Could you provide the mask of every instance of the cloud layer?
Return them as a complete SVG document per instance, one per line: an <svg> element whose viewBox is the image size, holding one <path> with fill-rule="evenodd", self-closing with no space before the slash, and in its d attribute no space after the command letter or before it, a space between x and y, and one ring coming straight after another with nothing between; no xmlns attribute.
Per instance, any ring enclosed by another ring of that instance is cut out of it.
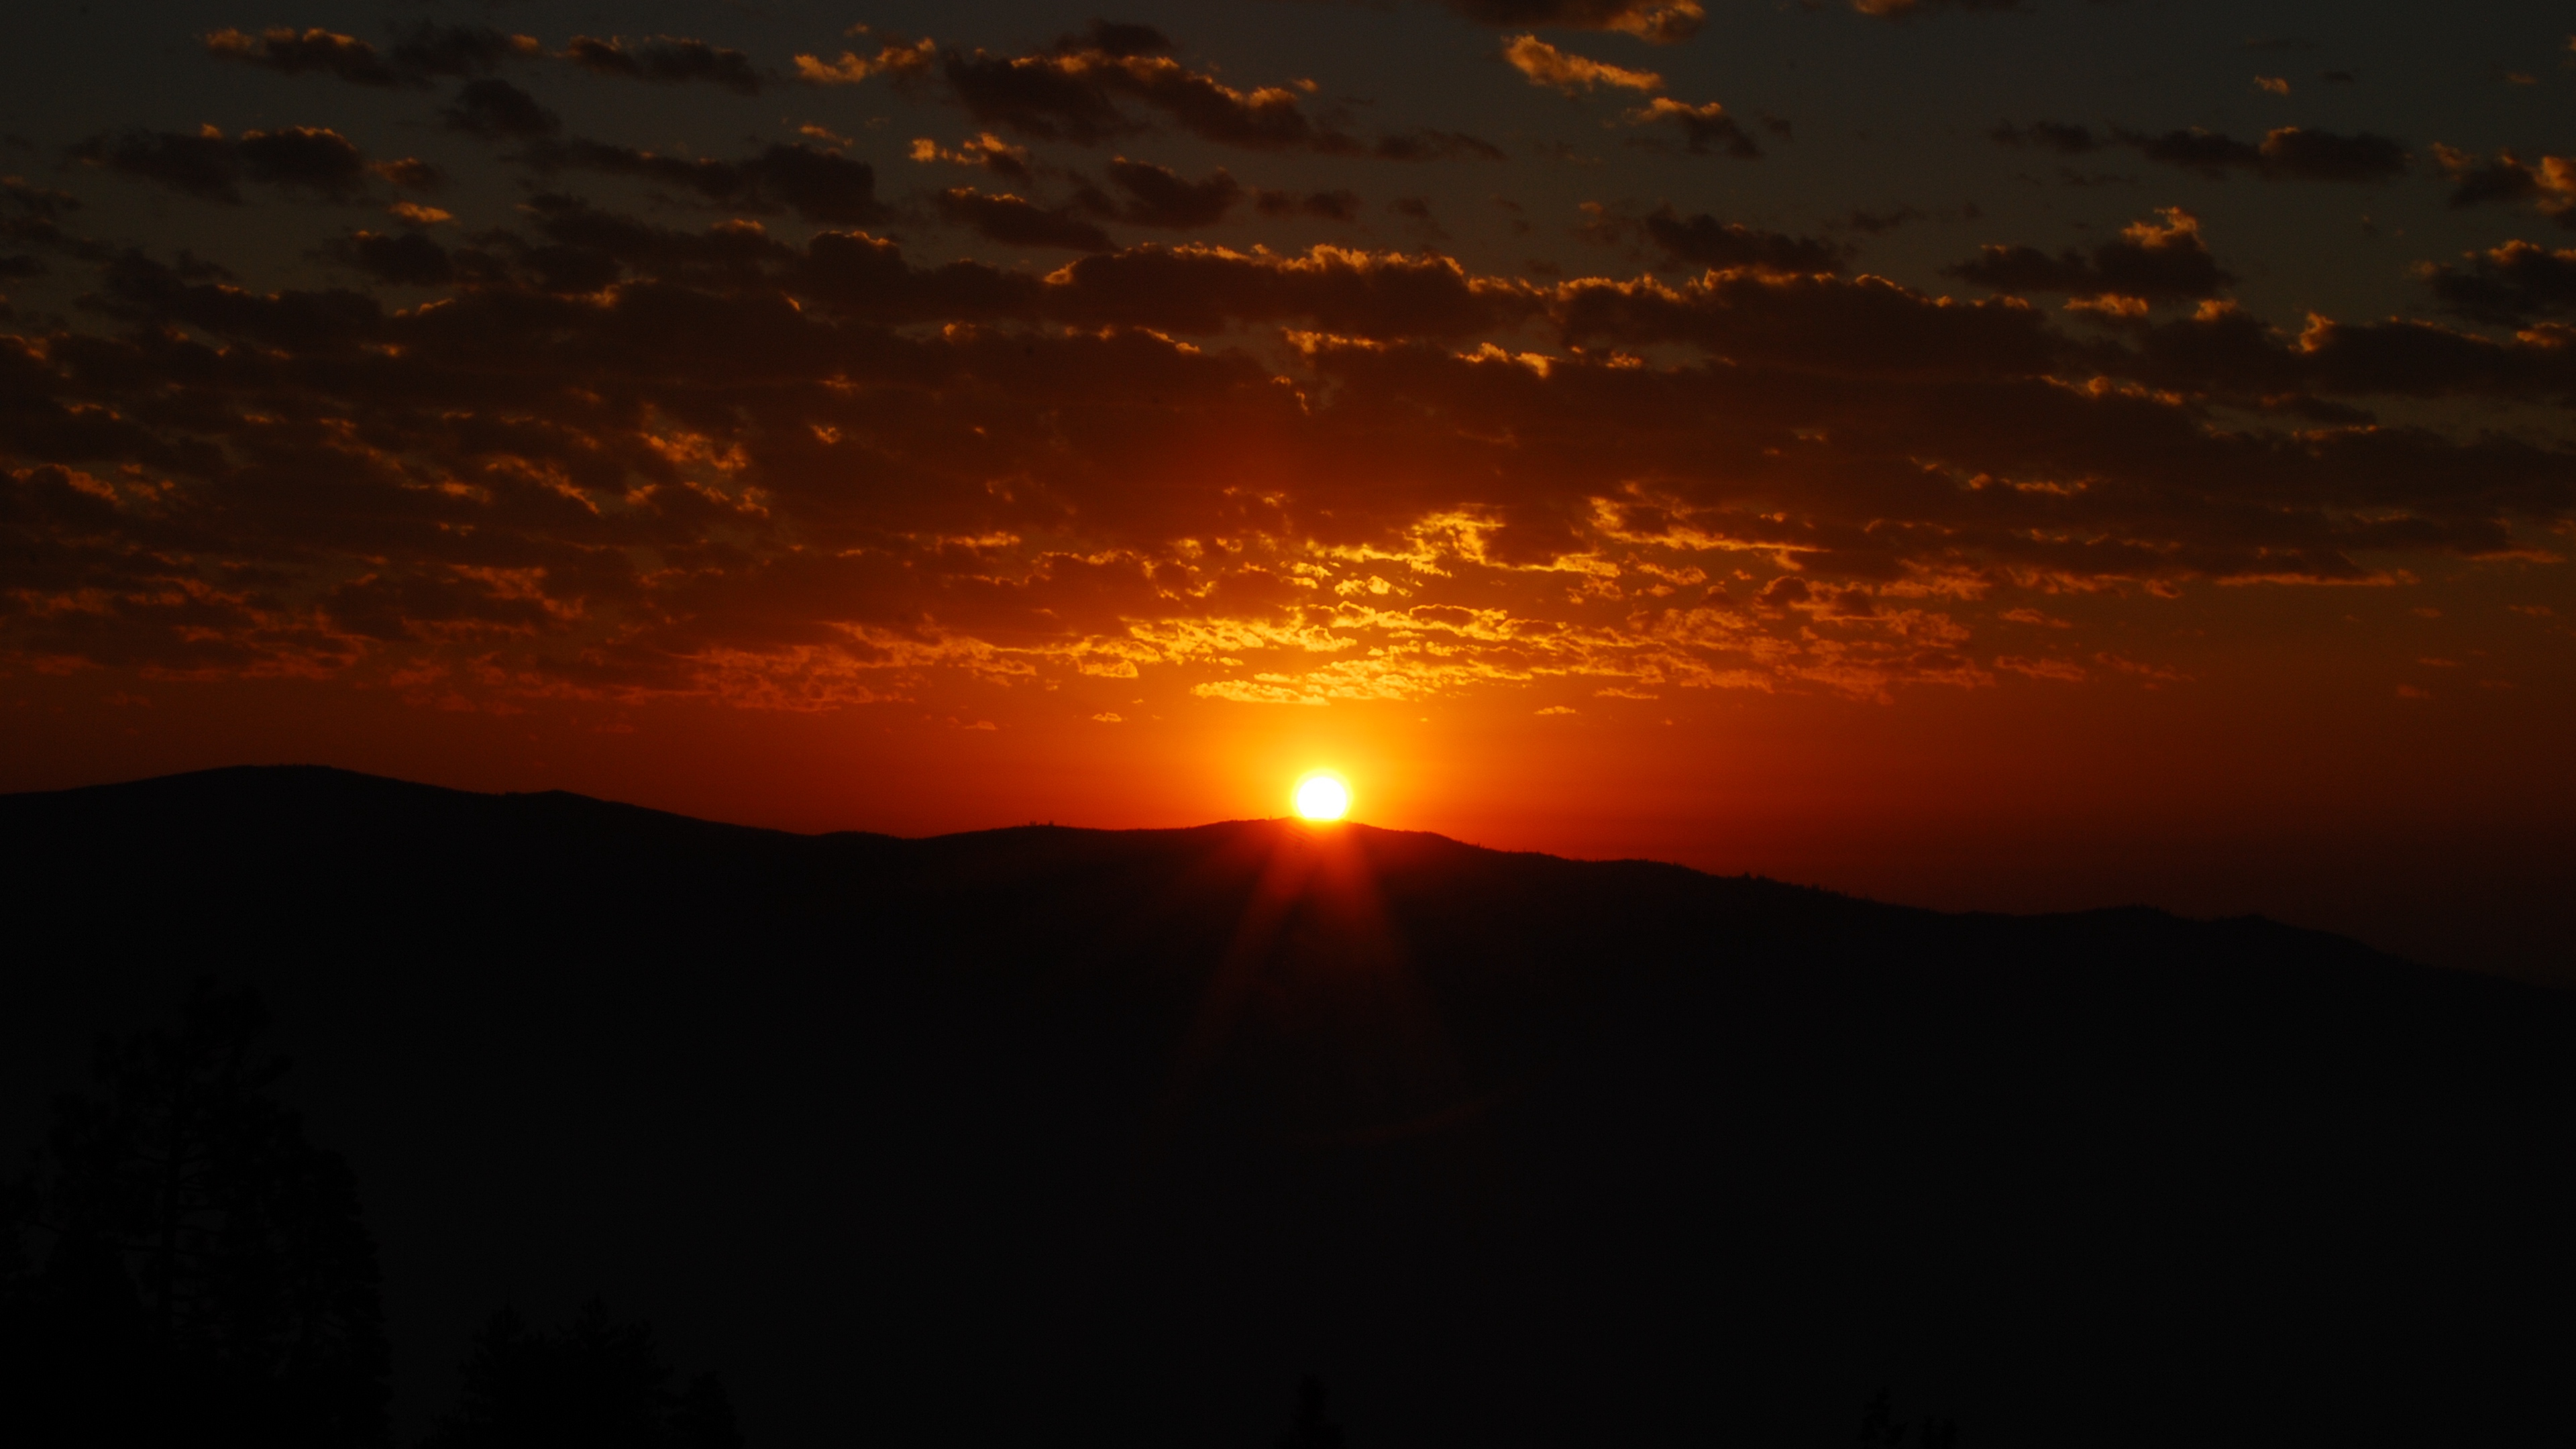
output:
<svg viewBox="0 0 2576 1449"><path fill-rule="evenodd" d="M1351 126L1297 82L1237 86L1143 26L1104 24L1024 54L880 37L801 80L937 86L970 134L912 139L901 186L819 127L722 156L666 153L572 134L532 68L670 85L717 103L780 83L744 53L668 36L541 45L492 32L423 30L385 50L324 31L219 32L204 43L220 61L422 95L421 115L520 183L506 222L470 228L417 200L442 178L320 126L101 133L74 148L73 173L219 207L303 196L312 271L292 286L254 285L196 257L77 235L75 198L17 180L0 200L0 275L78 275L77 320L12 318L0 335L0 651L32 667L358 678L472 708L545 697L701 697L785 709L907 698L938 677L1016 686L1150 673L1246 705L1411 698L1560 679L1631 697L1681 689L1816 689L1875 699L1909 687L2151 676L2097 639L2038 637L2016 618L2063 596L2142 600L2204 586L2373 585L2440 562L2532 555L2576 516L2576 454L2539 431L2442 425L2428 404L2554 409L2576 391L2576 253L2522 240L2422 268L2423 292L2460 324L2315 318L2282 330L2236 303L2223 238L2172 206L2084 247L1995 240L1951 267L1964 299L1871 275L1851 245L1658 202L1595 207L1590 228L1637 259L1600 275L1509 274L1343 230L1341 244L1213 244L1230 224L1351 227L1368 213L1351 188L1260 185L1263 158L1474 161L1483 142ZM2041 122L2005 139L2071 153L2110 145L2199 172L2349 184L2405 176L2408 151L2384 138L2277 128L2256 144L2191 130L2152 136ZM1632 92L1618 116L1687 153L1761 154L1724 106L1663 96L1656 73L1576 57L1527 31L1503 53L1531 82L1575 94ZM1686 38L1695 5L1456 5L1478 22ZM2552 164L2442 154L2461 203L2552 207ZM1141 154L1157 133L1220 146L1228 164L1167 165ZM937 236L1053 255L1023 266L953 257Z"/></svg>

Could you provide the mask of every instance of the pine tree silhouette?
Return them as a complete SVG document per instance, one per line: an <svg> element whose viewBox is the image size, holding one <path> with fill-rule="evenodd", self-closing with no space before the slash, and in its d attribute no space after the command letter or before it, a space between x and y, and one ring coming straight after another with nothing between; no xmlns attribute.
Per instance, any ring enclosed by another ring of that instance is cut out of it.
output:
<svg viewBox="0 0 2576 1449"><path fill-rule="evenodd" d="M458 1406L429 1440L429 1449L711 1449L742 1449L730 1400L716 1374L701 1374L678 1392L648 1323L617 1319L594 1297L564 1329L551 1333L534 1331L514 1308L499 1309L478 1334L461 1372Z"/></svg>
<svg viewBox="0 0 2576 1449"><path fill-rule="evenodd" d="M1298 1390L1298 1406L1289 1432L1277 1441L1277 1449L1343 1449L1345 1439L1342 1430L1330 1423L1325 1414L1326 1391L1319 1377L1309 1373L1301 1380Z"/></svg>
<svg viewBox="0 0 2576 1449"><path fill-rule="evenodd" d="M11 1361L0 1377L0 1440L35 1443L255 1443L287 1449L329 1449L384 1441L388 1367L375 1248L362 1223L353 1177L338 1156L307 1143L298 1120L269 1095L288 1065L259 1047L268 1022L256 994L198 981L183 1006L177 1031L155 1029L99 1048L94 1092L59 1097L49 1140L11 1194L15 1267L0 1331Z"/></svg>

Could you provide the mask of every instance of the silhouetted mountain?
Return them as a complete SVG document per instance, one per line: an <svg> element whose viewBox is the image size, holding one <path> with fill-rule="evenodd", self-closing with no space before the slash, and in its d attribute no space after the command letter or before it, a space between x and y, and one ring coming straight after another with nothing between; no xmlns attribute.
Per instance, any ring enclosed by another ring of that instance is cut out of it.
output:
<svg viewBox="0 0 2576 1449"><path fill-rule="evenodd" d="M722 1370L748 1442L1272 1444L1305 1375L1332 1386L1330 1423L1350 1444L1837 1443L1898 1430L1875 1391L1966 1445L2485 1441L2555 1394L2576 1361L2576 1002L2528 987L2426 969L2258 919L2191 923L2143 908L2027 918L1926 913L1662 865L1494 853L1425 834L1264 821L1136 833L1029 827L917 841L735 829L567 795L481 796L315 769L244 769L0 800L10 964L0 974L0 1150L35 1140L49 1094L77 1083L92 1035L160 1018L204 970L265 993L311 1137L347 1158L381 1249L398 1422L415 1434L444 1411L475 1327L502 1301L557 1322L595 1291L652 1320L673 1360ZM1317 1395L1291 1432L1326 1433Z"/></svg>

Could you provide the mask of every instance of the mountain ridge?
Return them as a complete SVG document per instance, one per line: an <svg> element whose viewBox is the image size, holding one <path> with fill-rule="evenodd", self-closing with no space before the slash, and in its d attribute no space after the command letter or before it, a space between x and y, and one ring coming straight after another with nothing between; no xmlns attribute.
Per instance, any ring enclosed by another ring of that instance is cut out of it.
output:
<svg viewBox="0 0 2576 1449"><path fill-rule="evenodd" d="M34 1141L48 1095L78 1081L88 1040L154 1020L200 972L262 990L315 1138L348 1154L384 1248L399 1423L425 1424L477 1318L505 1300L558 1319L590 1291L649 1312L681 1359L727 1372L753 1444L838 1442L881 1431L924 1443L1010 1443L1112 1424L1137 1444L1267 1443L1299 1374L1321 1372L1356 1443L1425 1445L1648 1441L1838 1444L1875 1388L1960 1424L1968 1445L2279 1443L2300 1416L2349 1440L2494 1431L2551 1397L2572 1341L2576 999L2517 983L2430 968L2257 917L2201 923L2140 906L2032 917L1931 912L1666 864L1498 852L1425 833L1254 820L1145 832L1028 825L928 838L762 831L549 791L497 797L309 768L267 767L0 799L0 909L14 949L0 980L0 1154Z"/></svg>

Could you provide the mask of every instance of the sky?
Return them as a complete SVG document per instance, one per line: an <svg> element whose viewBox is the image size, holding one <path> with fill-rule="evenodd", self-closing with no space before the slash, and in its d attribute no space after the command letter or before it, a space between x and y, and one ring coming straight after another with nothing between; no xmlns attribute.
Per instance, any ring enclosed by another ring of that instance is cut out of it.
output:
<svg viewBox="0 0 2576 1449"><path fill-rule="evenodd" d="M0 789L54 788L235 763L317 762L476 789L565 789L754 825L924 834L1034 821L1132 828L1281 814L1300 773L1341 771L1360 820L1517 849L1666 859L1947 908L2259 912L2437 962L2576 984L2576 142L2576 21L2559 5L2195 4L2121 0L1409 0L1172 5L238 4L39 8L4 22L0 105Z"/></svg>

